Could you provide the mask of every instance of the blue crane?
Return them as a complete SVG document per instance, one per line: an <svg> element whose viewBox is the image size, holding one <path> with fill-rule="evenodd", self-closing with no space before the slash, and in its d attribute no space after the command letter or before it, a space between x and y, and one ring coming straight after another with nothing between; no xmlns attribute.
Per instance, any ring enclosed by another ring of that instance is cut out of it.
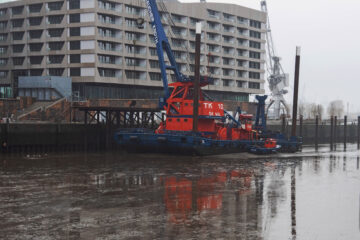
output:
<svg viewBox="0 0 360 240"><path fill-rule="evenodd" d="M180 72L176 62L168 40L163 28L163 26L161 22L161 18L158 10L157 5L155 0L146 0L147 8L150 20L151 25L152 25L155 43L156 43L157 51L162 78L164 89L164 99L160 100L166 105L166 101L170 96L167 77L166 70L171 70L174 72L177 82L188 82L192 80ZM170 65L166 65L164 59L164 50L169 60Z"/></svg>

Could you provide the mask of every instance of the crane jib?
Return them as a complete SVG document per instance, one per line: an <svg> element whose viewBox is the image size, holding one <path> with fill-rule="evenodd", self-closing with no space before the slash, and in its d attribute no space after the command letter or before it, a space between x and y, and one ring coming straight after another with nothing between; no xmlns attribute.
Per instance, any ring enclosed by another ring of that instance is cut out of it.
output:
<svg viewBox="0 0 360 240"><path fill-rule="evenodd" d="M157 30L156 26L155 21L154 15L152 10L151 5L149 0L146 0L147 8L149 15L150 21L152 25L154 38L156 44L158 43L158 39Z"/></svg>

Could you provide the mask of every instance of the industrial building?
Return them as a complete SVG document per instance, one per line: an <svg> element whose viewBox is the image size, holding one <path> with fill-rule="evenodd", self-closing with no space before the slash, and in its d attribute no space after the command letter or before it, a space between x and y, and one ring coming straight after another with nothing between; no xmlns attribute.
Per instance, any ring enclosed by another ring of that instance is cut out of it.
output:
<svg viewBox="0 0 360 240"><path fill-rule="evenodd" d="M152 29L147 15L146 4L143 0L21 0L0 4L0 93L3 97L9 94L9 88L14 89L14 96L18 94L18 76L46 76L71 77L73 94L80 97L91 98L126 98L155 99L162 95L162 83ZM201 53L201 73L214 79L213 83L205 88L210 95L219 100L248 101L250 94L264 94L265 36L266 13L232 4L199 2L195 3L181 3L177 1L157 1L165 29L181 71L186 75L193 75L194 69L195 33L195 23L201 21L203 26ZM175 79L171 75L168 79Z"/></svg>

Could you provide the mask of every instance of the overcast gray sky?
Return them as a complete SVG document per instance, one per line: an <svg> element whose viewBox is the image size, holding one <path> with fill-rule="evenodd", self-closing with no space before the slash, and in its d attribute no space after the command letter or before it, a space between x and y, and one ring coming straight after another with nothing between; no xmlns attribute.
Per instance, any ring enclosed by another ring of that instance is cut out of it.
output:
<svg viewBox="0 0 360 240"><path fill-rule="evenodd" d="M290 75L290 81L292 85L294 75L295 49L297 45L302 46L301 76L300 74L300 91L299 95L303 101L314 102L326 104L331 100L342 99L345 103L350 102L350 111L356 111L360 112L360 79L359 75L360 65L360 22L357 17L360 11L360 0L267 0L271 26L276 48L277 54L282 57L282 64L284 68ZM216 1L208 0L208 2L220 2L233 3L257 9L260 9L260 0L218 0ZM188 0L180 0L183 2L195 2ZM290 94L287 98L291 98Z"/></svg>

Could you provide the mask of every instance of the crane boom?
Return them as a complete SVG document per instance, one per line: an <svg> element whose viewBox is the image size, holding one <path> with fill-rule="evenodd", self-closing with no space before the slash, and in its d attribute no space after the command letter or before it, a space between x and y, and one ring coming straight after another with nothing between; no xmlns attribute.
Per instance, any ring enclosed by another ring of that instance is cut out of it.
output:
<svg viewBox="0 0 360 240"><path fill-rule="evenodd" d="M261 3L261 11L267 14L266 33L266 40L268 56L267 57L267 70L269 75L268 80L271 93L272 99L268 107L268 111L271 106L273 106L273 110L272 114L267 115L276 119L279 119L281 114L280 112L281 108L281 105L283 105L286 111L287 115L289 115L289 109L286 103L284 96L288 91L285 88L289 86L288 79L288 74L285 74L280 63L281 57L276 56L270 24L269 16L266 1L262 0Z"/></svg>
<svg viewBox="0 0 360 240"><path fill-rule="evenodd" d="M179 70L172 51L168 40L161 22L161 18L158 10L157 5L155 0L146 0L147 8L150 20L150 23L152 26L157 52L161 73L164 89L164 97L163 101L165 105L167 100L170 96L168 84L168 80L166 70L171 70L174 72L177 82L187 82L191 80L182 74ZM170 65L166 65L164 57L164 50L169 60Z"/></svg>

